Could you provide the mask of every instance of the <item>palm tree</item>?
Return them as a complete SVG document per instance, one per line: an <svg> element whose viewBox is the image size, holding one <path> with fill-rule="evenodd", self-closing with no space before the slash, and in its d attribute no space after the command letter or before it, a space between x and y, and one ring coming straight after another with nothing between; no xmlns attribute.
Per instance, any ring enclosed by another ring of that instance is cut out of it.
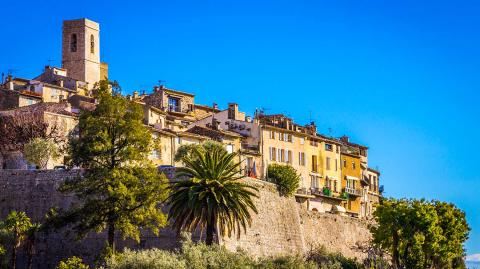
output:
<svg viewBox="0 0 480 269"><path fill-rule="evenodd" d="M32 224L29 217L23 212L11 211L6 218L1 224L0 227L4 230L9 233L13 236L13 240L11 262L11 268L14 269L16 268L16 254L17 249L28 236L27 232L28 232Z"/></svg>
<svg viewBox="0 0 480 269"><path fill-rule="evenodd" d="M171 193L166 202L170 206L168 219L173 220L172 225L178 233L182 230L193 231L197 228L206 229L206 245L212 245L214 233L217 229L223 237L226 233L230 237L232 232L236 232L239 238L242 227L245 232L247 226L251 225L251 211L258 213L252 198L257 196L257 189L238 180L242 178L239 172L240 163L234 162L237 153L230 153L216 149L208 150L194 149L191 154L182 158L185 166L178 169L177 178L187 177L187 180L179 180L170 185Z"/></svg>
<svg viewBox="0 0 480 269"><path fill-rule="evenodd" d="M35 246L37 233L43 229L42 225L38 223L32 223L28 229L27 228L26 235L25 245L27 256L27 269L31 269L33 265L33 257L35 253Z"/></svg>

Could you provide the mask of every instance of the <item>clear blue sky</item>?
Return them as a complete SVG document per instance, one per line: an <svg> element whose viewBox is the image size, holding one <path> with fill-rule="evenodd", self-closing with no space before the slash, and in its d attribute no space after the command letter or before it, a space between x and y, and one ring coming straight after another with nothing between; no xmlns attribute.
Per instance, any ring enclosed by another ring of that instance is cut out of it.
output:
<svg viewBox="0 0 480 269"><path fill-rule="evenodd" d="M268 108L267 112L288 114L302 124L314 118L323 134L332 128L332 135L348 134L356 142L369 145L369 164L380 169L387 196L432 198L453 202L467 212L468 221L473 229L466 245L469 254L480 253L480 157L480 90L480 5L478 1L419 1L415 0L387 1L208 1L131 1L127 3L96 1L10 1L0 4L5 11L1 14L0 71L15 69L14 75L31 78L38 74L50 58L52 65L61 65L61 24L63 19L89 18L101 24L101 59L109 63L110 78L118 80L126 93L136 90L149 90L159 80L165 80L168 87L196 93L196 103L207 104L216 102L223 107L231 100L239 103L241 109L252 114L256 107Z"/></svg>

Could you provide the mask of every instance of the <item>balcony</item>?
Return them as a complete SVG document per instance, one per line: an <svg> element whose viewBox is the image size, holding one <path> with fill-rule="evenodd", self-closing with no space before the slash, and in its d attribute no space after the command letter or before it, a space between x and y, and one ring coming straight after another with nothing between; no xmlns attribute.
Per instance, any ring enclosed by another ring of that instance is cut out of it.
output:
<svg viewBox="0 0 480 269"><path fill-rule="evenodd" d="M343 193L339 195L333 192L330 188L326 187L322 187L324 188L311 188L311 194L316 195L314 196L319 196L332 199L339 201L343 201L348 199L348 194L346 195Z"/></svg>
<svg viewBox="0 0 480 269"><path fill-rule="evenodd" d="M363 190L359 189L349 188L351 187L346 187L345 189L344 187L344 192L350 194L348 195L358 196L362 196L363 194Z"/></svg>
<svg viewBox="0 0 480 269"><path fill-rule="evenodd" d="M244 151L248 153L259 154L259 145L252 144L242 143L241 147L243 151Z"/></svg>

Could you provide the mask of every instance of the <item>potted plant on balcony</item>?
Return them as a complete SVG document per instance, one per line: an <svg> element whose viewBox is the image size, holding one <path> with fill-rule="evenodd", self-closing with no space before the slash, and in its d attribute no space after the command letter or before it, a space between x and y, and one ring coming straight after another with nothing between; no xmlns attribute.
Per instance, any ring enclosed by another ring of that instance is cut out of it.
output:
<svg viewBox="0 0 480 269"><path fill-rule="evenodd" d="M332 193L331 192L330 188L326 187L323 187L322 191L323 195L327 196L331 196Z"/></svg>
<svg viewBox="0 0 480 269"><path fill-rule="evenodd" d="M342 199L348 200L349 198L349 194L344 191L343 191L340 196L341 200Z"/></svg>

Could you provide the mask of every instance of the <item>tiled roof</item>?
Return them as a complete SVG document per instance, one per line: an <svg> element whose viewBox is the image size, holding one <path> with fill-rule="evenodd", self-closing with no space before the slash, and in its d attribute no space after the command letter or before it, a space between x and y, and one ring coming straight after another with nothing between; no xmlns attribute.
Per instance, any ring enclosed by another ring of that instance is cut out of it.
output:
<svg viewBox="0 0 480 269"><path fill-rule="evenodd" d="M195 126L186 131L187 132L203 136L205 136L217 141L221 141L225 136L232 137L242 137L242 136L238 134L233 132L220 130L216 130L206 127L199 126Z"/></svg>

